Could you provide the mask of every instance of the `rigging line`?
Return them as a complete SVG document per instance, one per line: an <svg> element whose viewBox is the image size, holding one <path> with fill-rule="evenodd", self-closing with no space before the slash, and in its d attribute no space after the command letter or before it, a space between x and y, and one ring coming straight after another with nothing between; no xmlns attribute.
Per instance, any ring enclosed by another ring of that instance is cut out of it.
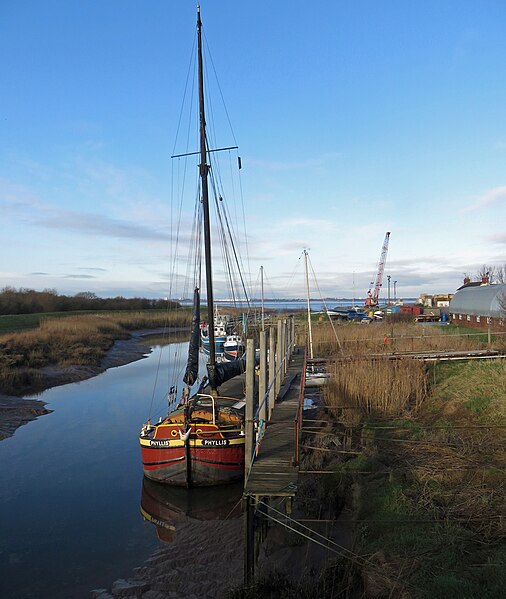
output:
<svg viewBox="0 0 506 599"><path fill-rule="evenodd" d="M246 250L247 270L249 281L250 296L251 296L252 286L252 273L251 268L249 248L249 244L246 226L246 216L245 211L243 190L242 183L242 178L241 171L239 168L238 172L238 176L240 195L242 214L244 237L244 242Z"/></svg>
<svg viewBox="0 0 506 599"><path fill-rule="evenodd" d="M215 179L213 175L210 176L213 194L215 213L218 222L217 223L220 244L224 266L225 275L227 282L229 293L233 294L233 287L231 269L227 244L227 242L224 230L221 212L218 199Z"/></svg>
<svg viewBox="0 0 506 599"><path fill-rule="evenodd" d="M239 277L246 299L249 303L247 292L242 274L242 270L235 246L233 233L230 227L227 214L227 206L222 197L218 199L217 195L216 182L213 176L211 176L214 195L216 210L218 216L225 253L224 260L226 260L229 276L231 289L231 293L235 307L237 303L235 288L237 283L236 276ZM230 243L237 268L237 276L232 266L230 255L228 239L230 240ZM225 220L226 231L223 222Z"/></svg>
<svg viewBox="0 0 506 599"><path fill-rule="evenodd" d="M214 74L225 112L233 139L236 146L238 145L235 136L221 88L207 39L204 32L204 38L208 56L213 69ZM221 191L221 195L223 196L223 184L221 178L220 167L220 163L216 161L214 165L214 168L216 172L218 187ZM212 121L211 131L214 138L216 138L214 120L214 108L211 103L210 110ZM241 201L243 212L243 217L244 231L246 231L245 222L244 205L241 181L240 172L239 170L239 178L241 193ZM241 275L241 280L244 290L246 300L249 295L243 280L242 271L243 269L238 264L238 268ZM247 256L249 269L249 251L247 243L247 236L245 235ZM237 263L238 262L236 252L234 247L234 252ZM207 76L208 70L206 65L206 74L208 80L210 78ZM250 273L250 292L251 290L251 271ZM230 237L233 244L233 238L230 233ZM231 177L232 183L233 186L233 177Z"/></svg>
<svg viewBox="0 0 506 599"><path fill-rule="evenodd" d="M312 272L314 281L318 290L318 292L325 308L326 313L330 323L335 337L342 355L344 353L343 348L332 320L328 314L328 308L326 303L322 295L316 276L309 254L307 254L308 261Z"/></svg>
<svg viewBox="0 0 506 599"><path fill-rule="evenodd" d="M290 276L289 281L288 279L287 291L291 292L294 284L295 278L295 276L301 265L301 259L304 254L302 251L295 266L294 270Z"/></svg>
<svg viewBox="0 0 506 599"><path fill-rule="evenodd" d="M215 172L216 184L220 196L224 196L223 182L221 172L221 164L217 159L213 161L213 168ZM212 119L211 131L213 139L217 135L215 134L214 115L214 108L211 104L210 110ZM243 224L245 225L244 207L244 203L242 191L241 187L241 202L243 210ZM234 182L233 176L231 176L232 187L234 188L233 192L235 196L235 191ZM245 296L248 297L249 293L245 290ZM234 141L237 146L237 143L234 135ZM249 252L248 254L248 265L249 263ZM239 270L242 271L242 267L239 267ZM215 74L216 81L217 80L216 73ZM229 236L233 239L232 235ZM232 135L233 131L231 127ZM251 281L250 283L250 289L251 287ZM239 178L240 180L240 173ZM247 250L248 253L248 247Z"/></svg>
<svg viewBox="0 0 506 599"><path fill-rule="evenodd" d="M188 86L192 64L195 65L195 58L194 59L195 52L197 35L197 31L195 30L191 53L186 78L184 90L183 97L180 110L176 132L173 149L173 154L175 153L175 149L177 142L178 138L183 115L184 105L185 105ZM193 93L193 87L192 90Z"/></svg>
<svg viewBox="0 0 506 599"><path fill-rule="evenodd" d="M232 159L231 152L229 149L228 154L229 161L228 162L230 177L230 181L232 189L232 199L234 211L234 222L237 231L238 229L237 206L237 201L235 187L234 172L232 166Z"/></svg>
<svg viewBox="0 0 506 599"><path fill-rule="evenodd" d="M232 136L234 140L235 145L238 145L235 137L234 132L225 101L221 88L219 80L212 57L212 56L205 32L203 32L204 41L207 49L207 55L209 58L215 77L218 89L219 90L225 112L229 125Z"/></svg>
<svg viewBox="0 0 506 599"><path fill-rule="evenodd" d="M344 557L357 564L362 566L366 565L374 570L376 575L390 583L393 582L390 578L382 573L379 566L367 559L335 543L331 540L324 537L328 542L342 549L339 551L298 530L297 529L265 512L261 515L281 525L308 540L323 547L334 554ZM282 516L315 534L321 537L319 534L298 522L291 519L282 513ZM272 511L278 511L270 506L266 506ZM408 584L404 582L404 587L408 586ZM409 588L413 588L411 584ZM260 501L259 503L264 503Z"/></svg>
<svg viewBox="0 0 506 599"><path fill-rule="evenodd" d="M348 549L329 538L321 534L307 526L302 524L296 520L292 518L286 514L278 510L271 505L259 500L258 503L265 506L268 510L274 512L288 521L297 525L313 534L322 539L328 543L333 545L343 551L349 553L355 557L362 557ZM261 513L264 515L264 512Z"/></svg>
<svg viewBox="0 0 506 599"><path fill-rule="evenodd" d="M225 205L223 210L225 221L229 236L231 240L232 249L237 267L241 283L247 303L249 308L250 301L249 297L244 280L242 272L243 268L240 262L236 249L236 243L234 240L233 234L230 227L229 222L227 215L227 208Z"/></svg>
<svg viewBox="0 0 506 599"><path fill-rule="evenodd" d="M246 285L243 279L244 266L240 255L236 249L239 245L239 240L237 237L237 235L231 227L230 224L231 217L227 202L223 200L223 210L226 224L229 236L231 240L233 250L238 272L241 277L242 286L244 291L245 297L247 301L250 296L246 288ZM246 237L246 231L245 234Z"/></svg>

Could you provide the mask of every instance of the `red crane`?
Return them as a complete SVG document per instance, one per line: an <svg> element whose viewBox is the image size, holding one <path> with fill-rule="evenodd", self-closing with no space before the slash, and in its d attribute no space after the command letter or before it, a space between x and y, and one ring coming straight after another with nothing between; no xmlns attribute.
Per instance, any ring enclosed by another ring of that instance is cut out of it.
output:
<svg viewBox="0 0 506 599"><path fill-rule="evenodd" d="M376 279L373 290L369 289L367 295L365 302L365 306L373 307L378 305L378 300L380 291L382 284L382 280L387 256L390 233L391 232L387 232L383 244L377 272ZM372 288L373 283L371 283Z"/></svg>

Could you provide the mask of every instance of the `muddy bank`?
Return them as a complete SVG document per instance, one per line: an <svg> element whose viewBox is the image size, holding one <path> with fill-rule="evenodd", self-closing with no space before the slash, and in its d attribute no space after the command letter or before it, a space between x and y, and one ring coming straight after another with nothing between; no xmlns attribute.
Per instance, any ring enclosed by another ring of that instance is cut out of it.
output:
<svg viewBox="0 0 506 599"><path fill-rule="evenodd" d="M150 351L150 338L163 334L176 334L186 330L181 328L174 328L167 330L162 329L133 331L128 339L117 340L102 361L100 366L94 366L76 365L67 367L49 366L40 369L37 384L19 390L20 395L35 395L50 388L89 379L102 373L109 368L121 366L146 357ZM0 440L12 436L19 427L41 416L52 412L45 407L46 403L35 398L27 398L3 394L0 393Z"/></svg>
<svg viewBox="0 0 506 599"><path fill-rule="evenodd" d="M98 599L114 599L121 597L144 599L219 599L224 597L227 589L240 583L243 578L243 518L236 520L188 521L178 526L174 541L161 547L140 567L135 569L134 577L116 580L110 589L97 589L91 592L91 597Z"/></svg>

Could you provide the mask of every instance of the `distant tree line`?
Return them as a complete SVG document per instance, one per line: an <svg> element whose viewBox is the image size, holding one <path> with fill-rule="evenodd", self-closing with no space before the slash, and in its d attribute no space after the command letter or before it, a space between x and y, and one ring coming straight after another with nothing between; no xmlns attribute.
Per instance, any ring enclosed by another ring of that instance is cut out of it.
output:
<svg viewBox="0 0 506 599"><path fill-rule="evenodd" d="M35 313L92 310L137 310L164 309L168 307L177 307L177 302L161 299L133 298L127 298L120 296L112 298L101 298L90 292L81 292L72 296L60 295L53 289L47 289L40 291L24 288L16 289L12 287L4 287L0 292L0 315Z"/></svg>

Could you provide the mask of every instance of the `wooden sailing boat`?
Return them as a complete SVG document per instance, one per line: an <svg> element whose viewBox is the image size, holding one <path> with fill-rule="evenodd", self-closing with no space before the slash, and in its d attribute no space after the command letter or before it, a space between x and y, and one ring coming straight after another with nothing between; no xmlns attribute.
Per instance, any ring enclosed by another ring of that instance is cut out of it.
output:
<svg viewBox="0 0 506 599"><path fill-rule="evenodd" d="M208 314L207 328L209 355L207 370L208 385L201 384L198 393L190 397L192 386L198 381L199 351L201 333L200 310L200 289L195 287L194 293L192 326L186 371L183 379L186 385L182 399L177 408L154 425L148 420L142 427L140 441L144 473L149 479L175 486L205 486L227 483L242 478L244 470L245 441L244 428L244 402L240 383L232 392L225 388L227 395L218 395L218 388L244 371L244 360L238 360L221 364L217 361L211 251L211 237L208 176L210 171L204 100L204 85L202 43L202 24L198 7L197 18L197 42L200 134L199 167L206 273L206 285Z"/></svg>

